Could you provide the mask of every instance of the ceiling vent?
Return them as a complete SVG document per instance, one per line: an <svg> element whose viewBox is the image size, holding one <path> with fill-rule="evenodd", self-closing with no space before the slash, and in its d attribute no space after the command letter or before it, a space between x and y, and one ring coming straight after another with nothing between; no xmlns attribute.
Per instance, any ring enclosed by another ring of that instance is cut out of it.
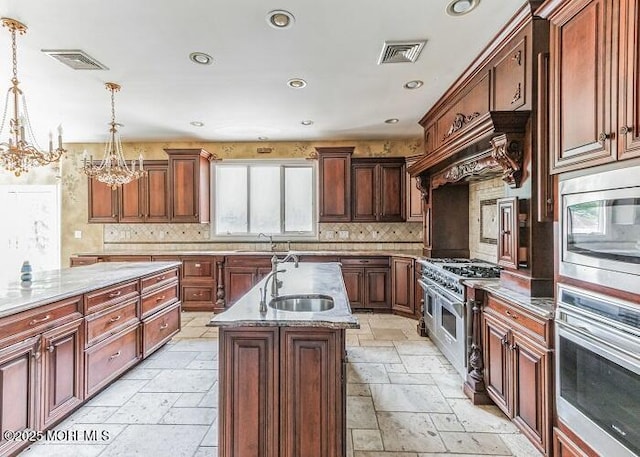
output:
<svg viewBox="0 0 640 457"><path fill-rule="evenodd" d="M75 70L108 70L108 68L88 55L84 51L78 50L44 50L43 48L42 52L48 55Z"/></svg>
<svg viewBox="0 0 640 457"><path fill-rule="evenodd" d="M426 39L421 41L417 40L415 41L385 41L381 54L378 61L378 64L394 63L411 62L415 62L418 58L422 49L426 43Z"/></svg>

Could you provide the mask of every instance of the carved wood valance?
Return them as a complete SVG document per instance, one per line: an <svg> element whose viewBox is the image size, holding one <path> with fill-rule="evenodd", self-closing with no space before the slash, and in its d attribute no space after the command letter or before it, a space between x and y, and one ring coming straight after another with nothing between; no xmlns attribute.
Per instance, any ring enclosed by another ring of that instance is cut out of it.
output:
<svg viewBox="0 0 640 457"><path fill-rule="evenodd" d="M433 168L439 168L444 164L462 156L463 159L437 173L440 185L445 182L455 182L467 177L493 171L494 173L502 172L504 181L515 187L519 186L521 173L523 150L523 136L531 111L490 111L476 118L473 123L466 128L461 130L454 138L429 154L417 161L408 168L408 172L413 176L428 172ZM477 154L477 150L484 150L488 153ZM469 157L465 157L465 150L474 152L469 153ZM432 181L437 178L434 174Z"/></svg>

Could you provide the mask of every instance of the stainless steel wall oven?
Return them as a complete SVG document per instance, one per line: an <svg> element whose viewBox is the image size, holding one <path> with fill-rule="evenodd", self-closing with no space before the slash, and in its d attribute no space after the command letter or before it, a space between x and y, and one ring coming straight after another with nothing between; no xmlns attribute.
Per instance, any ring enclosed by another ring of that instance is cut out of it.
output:
<svg viewBox="0 0 640 457"><path fill-rule="evenodd" d="M558 305L556 317L556 397L558 417L599 454L605 456L628 457L640 455L640 309L637 305L564 285L558 285Z"/></svg>

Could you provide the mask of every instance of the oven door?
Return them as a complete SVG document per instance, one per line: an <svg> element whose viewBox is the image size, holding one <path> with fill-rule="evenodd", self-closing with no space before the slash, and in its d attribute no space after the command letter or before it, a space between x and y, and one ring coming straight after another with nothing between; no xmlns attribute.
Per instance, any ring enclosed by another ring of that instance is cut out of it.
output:
<svg viewBox="0 0 640 457"><path fill-rule="evenodd" d="M436 301L434 321L434 334L439 348L464 380L466 376L467 358L467 345L466 318L465 314L466 306L458 300L448 297L436 290Z"/></svg>
<svg viewBox="0 0 640 457"><path fill-rule="evenodd" d="M437 295L434 290L437 286L433 284L427 279L422 278L417 281L423 290L424 298L423 312L425 325L428 335L433 335L435 318L435 310Z"/></svg>
<svg viewBox="0 0 640 457"><path fill-rule="evenodd" d="M598 336L600 330L593 320L583 320L574 316L572 323L565 313L562 320L560 310L556 335L556 393L558 417L589 445L602 456L631 457L640 455L640 359L638 359L640 348L632 351L610 345Z"/></svg>

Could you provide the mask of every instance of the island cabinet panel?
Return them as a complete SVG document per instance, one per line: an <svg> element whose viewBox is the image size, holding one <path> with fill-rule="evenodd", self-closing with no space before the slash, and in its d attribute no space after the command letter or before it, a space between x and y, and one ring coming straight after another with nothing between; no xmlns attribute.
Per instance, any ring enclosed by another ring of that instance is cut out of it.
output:
<svg viewBox="0 0 640 457"><path fill-rule="evenodd" d="M4 440L4 432L9 431L35 430L37 426L36 407L37 391L36 387L37 373L36 374L37 364L36 358L40 356L40 335L25 340L0 350L0 398L1 404L0 429L3 434L0 440L0 455L9 455L23 445L23 442Z"/></svg>
<svg viewBox="0 0 640 457"><path fill-rule="evenodd" d="M47 428L62 418L82 402L84 398L83 355L83 320L79 319L42 334L43 351L42 356L42 389L40 401L40 429Z"/></svg>
<svg viewBox="0 0 640 457"><path fill-rule="evenodd" d="M280 403L279 398L279 328L242 328L230 329L220 328L220 335L219 384L220 400L220 442L219 453L221 457L278 457L280 437L279 430L280 419L279 414Z"/></svg>
<svg viewBox="0 0 640 457"><path fill-rule="evenodd" d="M392 307L393 311L413 317L415 313L414 288L413 260L406 258L392 258Z"/></svg>
<svg viewBox="0 0 640 457"><path fill-rule="evenodd" d="M351 157L354 147L345 147L343 148L316 148L319 154L319 203L320 207L319 222L342 222L351 220Z"/></svg>
<svg viewBox="0 0 640 457"><path fill-rule="evenodd" d="M341 386L334 380L343 378L341 350L344 331L340 332L336 330L283 328L280 333L281 343L281 401L281 436L286 437L281 442L280 457L340 457L344 455L344 436L335 432L344 429L344 400Z"/></svg>
<svg viewBox="0 0 640 457"><path fill-rule="evenodd" d="M169 340L173 336L179 332L181 327L180 320L180 302L168 306L142 322L142 356L145 358Z"/></svg>

